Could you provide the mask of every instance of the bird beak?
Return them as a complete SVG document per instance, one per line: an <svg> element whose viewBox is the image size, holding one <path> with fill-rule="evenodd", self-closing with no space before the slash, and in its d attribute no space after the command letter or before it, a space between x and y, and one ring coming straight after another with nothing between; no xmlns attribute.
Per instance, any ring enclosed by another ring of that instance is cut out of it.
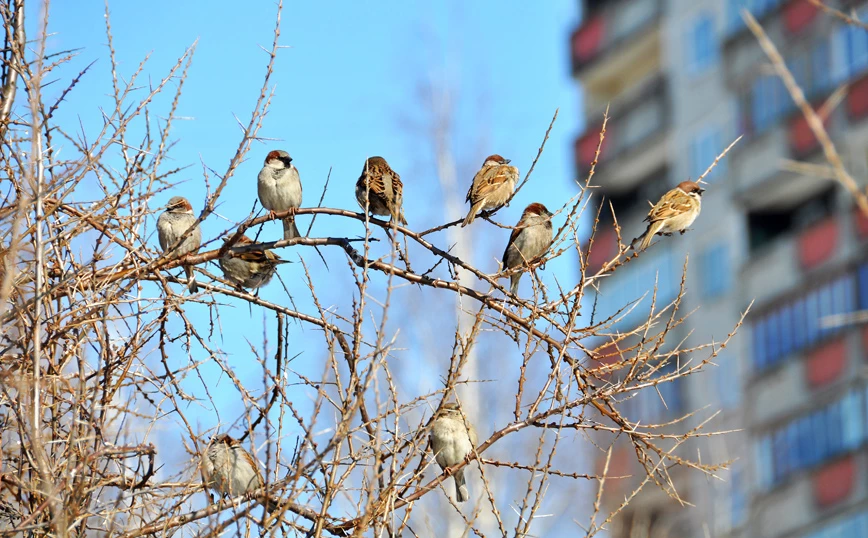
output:
<svg viewBox="0 0 868 538"><path fill-rule="evenodd" d="M508 164L511 163L511 159L505 159L504 162L504 164Z"/></svg>
<svg viewBox="0 0 868 538"><path fill-rule="evenodd" d="M701 188L698 190L698 194L702 195L705 191L706 190Z"/></svg>

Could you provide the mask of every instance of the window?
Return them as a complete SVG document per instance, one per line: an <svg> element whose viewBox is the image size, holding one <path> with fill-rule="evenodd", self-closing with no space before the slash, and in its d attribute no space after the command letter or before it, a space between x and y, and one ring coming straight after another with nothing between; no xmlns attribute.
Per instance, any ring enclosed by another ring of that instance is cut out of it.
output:
<svg viewBox="0 0 868 538"><path fill-rule="evenodd" d="M716 535L726 535L731 529L739 527L744 522L747 511L747 491L744 473L741 465L737 464L732 466L728 476L723 477L724 481L715 481L714 523Z"/></svg>
<svg viewBox="0 0 868 538"><path fill-rule="evenodd" d="M693 75L701 74L718 62L717 39L713 15L704 13L693 19L690 26L688 44L685 48L689 72Z"/></svg>
<svg viewBox="0 0 868 538"><path fill-rule="evenodd" d="M804 92L808 96L813 94L810 65L808 60L808 54L801 53L794 56L787 61L788 66L797 84Z"/></svg>
<svg viewBox="0 0 868 538"><path fill-rule="evenodd" d="M838 27L833 34L831 40L832 61L831 66L832 77L837 82L843 82L868 68L868 32L861 28L844 24Z"/></svg>
<svg viewBox="0 0 868 538"><path fill-rule="evenodd" d="M717 157L725 148L723 137L721 130L713 127L708 127L697 132L691 141L690 146L690 177L695 179L701 176ZM727 166L727 159L721 159L704 179L709 183L716 179L725 175Z"/></svg>
<svg viewBox="0 0 868 538"><path fill-rule="evenodd" d="M663 421L683 415L683 398L682 394L683 386L681 377L668 381L661 382L655 386L650 386L636 391L635 396L625 402L626 413L631 419L643 423L653 423ZM668 363L657 371L652 377L659 378L672 375L676 369L676 360L671 358Z"/></svg>
<svg viewBox="0 0 868 538"><path fill-rule="evenodd" d="M863 407L859 393L852 391L846 396L842 402L842 414L844 422L843 427L843 442L845 450L852 450L857 448L865 438L865 428Z"/></svg>
<svg viewBox="0 0 868 538"><path fill-rule="evenodd" d="M825 39L816 43L812 49L811 58L812 77L813 83L812 88L814 92L820 92L828 89L834 84L829 69L831 58L829 41Z"/></svg>
<svg viewBox="0 0 868 538"><path fill-rule="evenodd" d="M771 436L765 435L759 438L755 445L755 459L756 475L758 478L758 484L761 489L766 490L771 489L773 482L773 460L772 456L773 452Z"/></svg>
<svg viewBox="0 0 868 538"><path fill-rule="evenodd" d="M616 327L632 327L647 314L647 310L637 306L627 313L631 306L630 303L645 296L644 305L648 305L656 284L657 288L657 305L663 305L674 299L679 290L681 277L681 264L675 261L671 250L661 250L654 253L647 263L639 264L630 264L614 278L600 285L600 290L597 295L597 306L594 319L601 320L617 314L619 310L628 307L618 316L625 315L616 325Z"/></svg>
<svg viewBox="0 0 868 538"><path fill-rule="evenodd" d="M729 261L728 245L724 242L720 242L706 248L700 255L700 268L702 276L701 283L701 293L704 298L713 298L718 297L724 294L730 289L731 283L731 269Z"/></svg>
<svg viewBox="0 0 868 538"><path fill-rule="evenodd" d="M751 94L751 110L755 131L759 133L772 126L786 110L789 96L780 79L774 75L764 75L758 77L753 83Z"/></svg>
<svg viewBox="0 0 868 538"><path fill-rule="evenodd" d="M864 263L859 269L859 309L868 309L868 263Z"/></svg>
<svg viewBox="0 0 868 538"><path fill-rule="evenodd" d="M766 447L763 440L756 446L761 483L768 488L781 483L794 473L820 464L845 452L849 452L859 448L866 440L864 389L860 391L852 390L836 401L816 411L793 420L772 432L770 448ZM762 465L769 463L771 457L771 480L762 476Z"/></svg>
<svg viewBox="0 0 868 538"><path fill-rule="evenodd" d="M739 10L743 8L747 9L755 18L759 19L783 1L781 0L727 0L727 24L726 29L728 34L736 33L744 28L744 23Z"/></svg>
<svg viewBox="0 0 868 538"><path fill-rule="evenodd" d="M734 33L744 28L744 23L740 13L741 8L744 7L745 1L743 0L728 0L726 12L726 33L729 34Z"/></svg>
<svg viewBox="0 0 868 538"><path fill-rule="evenodd" d="M868 263L863 263L858 269L808 291L802 296L793 299L756 318L751 318L752 340L751 339L753 368L757 371L761 371L812 345L825 338L835 334L846 327L829 316L846 315L866 306L862 303L868 302ZM708 263L703 255L700 262L704 265Z"/></svg>
<svg viewBox="0 0 868 538"><path fill-rule="evenodd" d="M737 407L741 401L742 393L742 389L741 378L739 370L738 357L724 351L718 355L715 361L717 368L709 372L712 377L714 386L714 390L717 395L717 403L725 409L732 409Z"/></svg>

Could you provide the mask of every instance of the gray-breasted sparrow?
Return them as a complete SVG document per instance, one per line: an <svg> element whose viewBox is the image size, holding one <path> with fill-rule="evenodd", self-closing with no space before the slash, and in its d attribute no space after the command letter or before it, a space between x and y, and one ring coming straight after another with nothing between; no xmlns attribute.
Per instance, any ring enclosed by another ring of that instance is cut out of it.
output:
<svg viewBox="0 0 868 538"><path fill-rule="evenodd" d="M532 203L525 208L521 218L512 232L502 258L503 270L512 269L529 263L544 255L550 247L553 239L553 229L551 221L552 214L542 203ZM513 295L517 294L519 284L523 271L519 271L510 275L511 284L510 290Z"/></svg>
<svg viewBox="0 0 868 538"><path fill-rule="evenodd" d="M185 197L175 196L170 199L164 212L158 217L157 226L159 243L164 253L175 244L188 229L195 225L193 229L184 240L171 254L177 257L197 252L201 244L201 230L198 225L191 205ZM192 267L185 264L184 268L185 274L188 279L188 287L191 293L195 293L199 290L196 284Z"/></svg>
<svg viewBox="0 0 868 538"><path fill-rule="evenodd" d="M509 165L510 161L497 154L486 157L481 169L476 174L465 200L472 205L461 226L464 227L470 224L475 218L478 212L482 210L493 210L502 206L512 194L519 176L518 168Z"/></svg>
<svg viewBox="0 0 868 538"><path fill-rule="evenodd" d="M645 250L650 244L655 234L670 235L675 232L685 233L688 227L695 221L701 210L701 196L704 191L695 181L683 181L677 186L663 195L657 204L653 206L645 220L649 223L645 232L631 242L631 246L641 239L640 249Z"/></svg>
<svg viewBox="0 0 868 538"><path fill-rule="evenodd" d="M210 489L219 493L224 496L232 497L251 493L263 487L264 482L257 463L251 455L242 447L240 442L227 434L221 434L212 439L201 458L200 463L205 480L205 485ZM269 512L277 508L277 503L269 498L265 500L266 508Z"/></svg>
<svg viewBox="0 0 868 538"><path fill-rule="evenodd" d="M293 210L299 208L302 203L302 186L298 170L292 163L292 159L286 151L280 150L275 150L268 153L263 167L258 175L258 196L263 207L273 213L279 211ZM293 214L283 219L284 239L289 239L300 237Z"/></svg>
<svg viewBox="0 0 868 538"><path fill-rule="evenodd" d="M478 441L475 429L468 421L466 423L457 403L447 403L442 407L440 415L433 421L429 438L431 447L438 465L443 469L447 469L464 461L467 456L471 454ZM469 492L465 482L464 468L454 471L452 475L455 485L457 502L466 502L469 498Z"/></svg>
<svg viewBox="0 0 868 538"><path fill-rule="evenodd" d="M403 196L403 186L399 176L389 165L383 157L375 156L367 159L360 176L357 181L355 190L356 198L363 211L367 209L372 215L389 216L403 225L407 224L402 208Z"/></svg>
<svg viewBox="0 0 868 538"><path fill-rule="evenodd" d="M265 285L270 281L276 272L277 265L289 262L282 259L270 250L251 250L233 255L231 251L219 259L219 265L225 277L237 286L250 289L255 289ZM235 244L235 246L249 245L253 243L247 236L243 234ZM225 238L226 242L232 237Z"/></svg>

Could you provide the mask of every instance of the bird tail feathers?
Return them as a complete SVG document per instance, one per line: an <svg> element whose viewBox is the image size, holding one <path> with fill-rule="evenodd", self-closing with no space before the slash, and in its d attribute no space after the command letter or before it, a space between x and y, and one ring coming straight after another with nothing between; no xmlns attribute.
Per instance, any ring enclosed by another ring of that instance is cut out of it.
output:
<svg viewBox="0 0 868 538"><path fill-rule="evenodd" d="M287 240L296 238L301 236L297 227L296 226L294 217L289 217L283 220L284 238Z"/></svg>

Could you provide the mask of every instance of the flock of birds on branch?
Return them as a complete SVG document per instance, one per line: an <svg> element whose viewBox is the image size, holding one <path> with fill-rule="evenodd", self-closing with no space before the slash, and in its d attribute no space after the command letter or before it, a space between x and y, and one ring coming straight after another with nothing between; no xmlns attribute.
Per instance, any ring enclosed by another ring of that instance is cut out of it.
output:
<svg viewBox="0 0 868 538"><path fill-rule="evenodd" d="M223 433L213 438L202 458L201 467L208 487L226 497L253 493L265 485L258 465L237 439ZM283 220L283 238L287 240L302 237L295 223L295 211L302 205L302 186L299 173L287 151L275 150L268 153L258 177L258 193L261 204L274 219L276 212L290 212ZM516 296L523 269L545 256L553 241L552 213L542 204L534 202L527 206L510 236L502 258L503 270L512 270L510 292ZM377 216L389 216L393 226L407 224L403 209L403 185L399 176L381 156L367 158L355 189L356 199L363 210ZM641 240L640 250L646 249L655 235L683 234L700 213L702 189L698 182L684 181L661 197L648 213L646 231L632 242L631 247ZM466 198L471 207L461 226L470 225L480 211L496 211L512 198L520 172L500 155L494 154L487 157L474 178ZM467 459L477 443L476 432L456 403L446 403L431 426L430 443L438 465L447 472ZM185 198L177 196L170 199L157 224L159 243L164 252L180 257L197 252L201 244L201 231L191 205ZM268 283L283 260L269 249L228 252L218 261L227 280L240 287L255 289ZM455 485L457 502L470 499L462 468L451 472ZM184 265L188 286L193 294L198 291L191 265ZM254 244L247 236L241 236L235 244L239 246ZM270 511L279 506L275 500L265 499L266 508Z"/></svg>

